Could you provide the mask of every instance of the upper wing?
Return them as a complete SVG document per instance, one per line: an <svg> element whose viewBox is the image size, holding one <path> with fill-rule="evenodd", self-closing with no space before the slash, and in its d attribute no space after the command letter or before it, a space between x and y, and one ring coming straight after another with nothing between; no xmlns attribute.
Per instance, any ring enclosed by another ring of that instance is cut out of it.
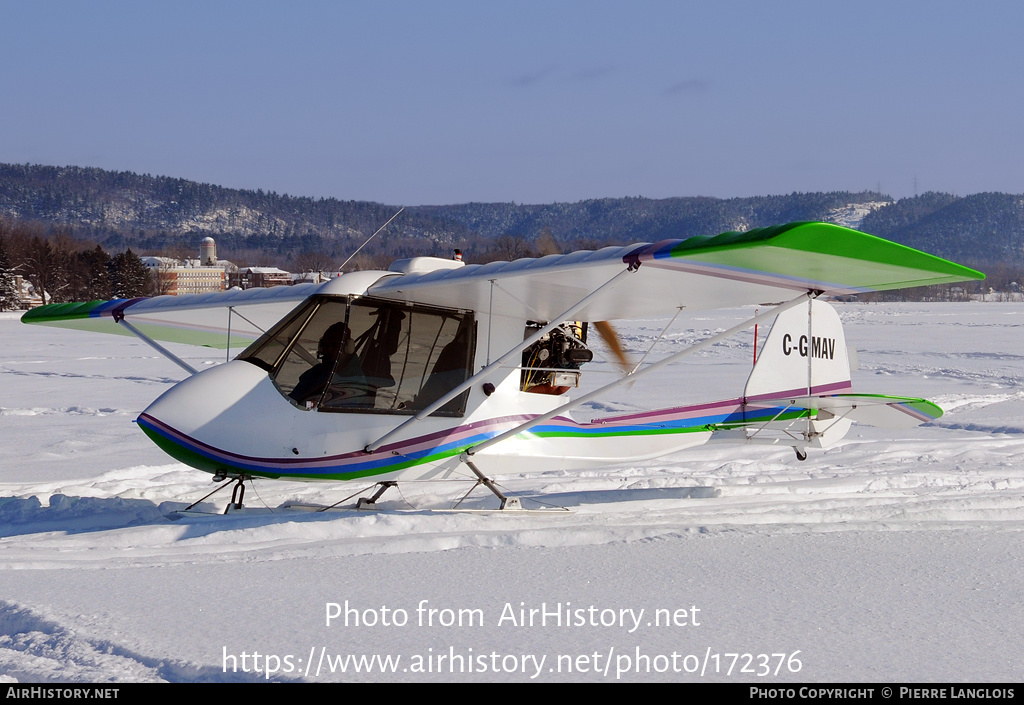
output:
<svg viewBox="0 0 1024 705"><path fill-rule="evenodd" d="M983 273L858 231L823 223L796 223L751 231L619 247L418 273L354 272L322 285L302 285L181 296L49 305L28 311L22 322L128 334L116 321L121 316L154 339L225 348L228 329L232 340L256 338L312 293L370 295L388 299L491 312L496 315L550 321L628 267L639 269L594 297L575 317L579 320L606 320L661 315L682 307L698 310L786 300L803 291L817 290L836 295L981 279Z"/></svg>
<svg viewBox="0 0 1024 705"><path fill-rule="evenodd" d="M199 294L77 303L53 304L30 310L21 317L23 322L92 331L132 335L128 330L115 322L122 316L152 339L221 348L230 344L236 348L256 338L311 294L319 284L294 285Z"/></svg>
<svg viewBox="0 0 1024 705"><path fill-rule="evenodd" d="M818 290L830 294L847 294L982 279L983 273L858 231L826 223L795 223L786 225L718 235L554 255L387 278L368 288L369 295L516 316L525 312L537 320L550 320L632 264L640 268L619 285L602 293L575 316L581 320L609 320L667 314L680 307L698 310L786 300L803 291Z"/></svg>

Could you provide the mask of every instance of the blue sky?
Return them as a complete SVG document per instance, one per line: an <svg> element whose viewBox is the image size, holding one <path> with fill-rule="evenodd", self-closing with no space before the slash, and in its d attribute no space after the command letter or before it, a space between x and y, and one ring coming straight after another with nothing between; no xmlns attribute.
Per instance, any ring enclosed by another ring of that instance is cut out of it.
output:
<svg viewBox="0 0 1024 705"><path fill-rule="evenodd" d="M409 205L490 201L544 203L604 197L745 196L808 191L880 189L898 198L933 189L961 194L985 191L1024 192L1024 2L630 2L584 1L368 2L137 2L0 0L5 35L0 45L0 162L90 166L186 178L233 187Z"/></svg>

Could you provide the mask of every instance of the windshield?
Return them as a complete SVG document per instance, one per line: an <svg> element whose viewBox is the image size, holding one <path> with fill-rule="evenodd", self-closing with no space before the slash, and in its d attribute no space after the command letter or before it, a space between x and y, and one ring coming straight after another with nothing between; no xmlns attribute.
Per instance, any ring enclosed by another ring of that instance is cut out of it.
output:
<svg viewBox="0 0 1024 705"><path fill-rule="evenodd" d="M475 325L471 312L448 310L363 298L347 299L316 297L283 320L238 357L266 369L281 393L299 408L332 411L414 414L470 377L475 343ZM463 415L468 391L444 405L436 415Z"/></svg>

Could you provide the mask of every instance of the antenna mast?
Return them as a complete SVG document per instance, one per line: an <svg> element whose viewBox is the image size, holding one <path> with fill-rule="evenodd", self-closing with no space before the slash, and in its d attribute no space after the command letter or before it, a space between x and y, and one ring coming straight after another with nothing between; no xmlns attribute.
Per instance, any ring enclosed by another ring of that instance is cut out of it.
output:
<svg viewBox="0 0 1024 705"><path fill-rule="evenodd" d="M404 210L404 206L403 206L376 231L346 259L338 269L338 271L342 271L352 258L375 237L384 229Z"/></svg>

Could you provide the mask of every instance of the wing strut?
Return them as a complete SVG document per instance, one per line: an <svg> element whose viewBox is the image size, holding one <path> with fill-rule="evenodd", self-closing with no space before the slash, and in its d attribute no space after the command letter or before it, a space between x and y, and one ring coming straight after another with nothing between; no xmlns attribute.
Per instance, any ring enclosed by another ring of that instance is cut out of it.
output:
<svg viewBox="0 0 1024 705"><path fill-rule="evenodd" d="M623 276L637 270L632 267L620 271L610 279L558 316L551 319L549 323L543 327L462 383L392 430L366 446L364 452L373 453L405 427L426 417L478 382L487 378L490 374L524 349L530 346L566 320L571 320L574 315L588 304L592 298L621 280Z"/></svg>
<svg viewBox="0 0 1024 705"><path fill-rule="evenodd" d="M157 351L158 352L185 370L191 375L197 374L197 370L162 346L154 340L132 325L125 320L123 313L118 315L115 311L114 320Z"/></svg>
<svg viewBox="0 0 1024 705"><path fill-rule="evenodd" d="M784 311L795 307L819 296L823 292L817 291L809 291L792 300L754 317L723 332L706 339L683 350L668 356L641 369L632 371L619 379L583 396L573 400L551 411L533 418L522 424L467 449L459 458L465 462L476 453L518 434L535 425L551 419L604 394L612 389L623 385L679 359L710 346L719 341L727 338L765 319L776 316Z"/></svg>

